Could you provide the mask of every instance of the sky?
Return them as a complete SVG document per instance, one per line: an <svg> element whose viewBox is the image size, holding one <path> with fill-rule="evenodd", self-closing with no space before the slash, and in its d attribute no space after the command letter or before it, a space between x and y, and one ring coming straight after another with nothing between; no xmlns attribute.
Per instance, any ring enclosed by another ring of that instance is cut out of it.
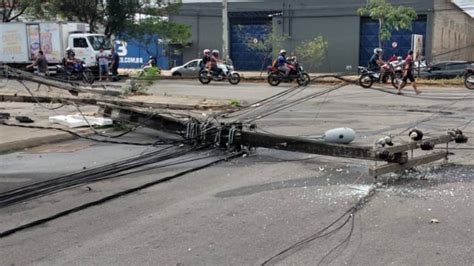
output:
<svg viewBox="0 0 474 266"><path fill-rule="evenodd" d="M469 14L473 19L474 17L474 0L453 0L451 1L460 7L465 10L465 12Z"/></svg>

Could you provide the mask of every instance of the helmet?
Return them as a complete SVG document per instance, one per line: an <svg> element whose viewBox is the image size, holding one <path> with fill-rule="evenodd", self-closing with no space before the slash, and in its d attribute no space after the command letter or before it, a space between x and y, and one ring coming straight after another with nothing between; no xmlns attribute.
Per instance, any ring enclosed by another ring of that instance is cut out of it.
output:
<svg viewBox="0 0 474 266"><path fill-rule="evenodd" d="M375 48L374 50L374 54L380 55L381 53L382 55L383 50L380 48Z"/></svg>
<svg viewBox="0 0 474 266"><path fill-rule="evenodd" d="M402 61L404 59L400 56L398 56L397 59L398 61Z"/></svg>
<svg viewBox="0 0 474 266"><path fill-rule="evenodd" d="M75 54L73 50L74 49L72 49L68 47L67 49L66 47L66 52L65 50L66 55L71 55L75 56Z"/></svg>
<svg viewBox="0 0 474 266"><path fill-rule="evenodd" d="M219 55L219 51L217 50L213 50L212 53L214 55Z"/></svg>
<svg viewBox="0 0 474 266"><path fill-rule="evenodd" d="M211 53L210 49L205 49L203 52L204 55L209 55Z"/></svg>
<svg viewBox="0 0 474 266"><path fill-rule="evenodd" d="M285 49L281 49L283 50L280 50L280 54L284 54L285 53L286 54L287 53Z"/></svg>

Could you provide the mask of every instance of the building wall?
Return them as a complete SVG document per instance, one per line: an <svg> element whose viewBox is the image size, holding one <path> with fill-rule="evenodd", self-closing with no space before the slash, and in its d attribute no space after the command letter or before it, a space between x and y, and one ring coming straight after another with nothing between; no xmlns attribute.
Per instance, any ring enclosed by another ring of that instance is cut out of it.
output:
<svg viewBox="0 0 474 266"><path fill-rule="evenodd" d="M229 12L262 11L281 11L281 16L272 18L282 20L279 25L281 32L291 37L286 44L290 52L303 41L312 39L320 33L328 42L328 60L320 67L310 71L327 72L334 72L345 71L347 66L352 66L352 70L357 70L359 55L360 18L356 14L357 8L365 5L366 0L265 0L258 3L229 3ZM222 48L222 40L221 3L208 4L183 4L179 15L170 17L172 21L188 24L192 27L192 45L184 50L184 61L190 60L200 56L203 49L208 48ZM419 13L427 16L426 58L430 58L432 36L433 14L433 0L391 0L392 5L402 4L413 7Z"/></svg>
<svg viewBox="0 0 474 266"><path fill-rule="evenodd" d="M462 11L448 0L435 0L434 27L432 57L433 61L458 60L474 60L474 19Z"/></svg>
<svg viewBox="0 0 474 266"><path fill-rule="evenodd" d="M355 71L358 65L359 39L359 27L354 25L359 25L359 17L353 16L344 16L342 17L298 17L292 18L291 25L292 38L288 49L292 50L303 42L311 39L318 35L323 36L328 45L328 49L326 57L319 67L311 69L311 71L324 72L333 72L344 71L348 65Z"/></svg>

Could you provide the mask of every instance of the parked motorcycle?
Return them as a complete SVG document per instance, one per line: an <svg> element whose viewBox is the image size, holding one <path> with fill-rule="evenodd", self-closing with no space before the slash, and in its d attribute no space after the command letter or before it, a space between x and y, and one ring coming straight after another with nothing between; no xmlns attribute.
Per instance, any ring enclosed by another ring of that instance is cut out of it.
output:
<svg viewBox="0 0 474 266"><path fill-rule="evenodd" d="M85 67L85 62L83 61L78 60L77 62L73 64L66 67L63 65L57 65L56 68L56 72L59 77L64 80L70 81L72 80L74 81L81 80L85 83L91 84L93 83L95 78L93 72L87 67Z"/></svg>
<svg viewBox="0 0 474 266"><path fill-rule="evenodd" d="M279 70L277 66L268 66L267 71L268 69L268 75L267 79L268 83L272 86L278 86L282 82L291 82L295 80L297 81L298 85L302 86L306 86L310 83L310 78L308 74L304 70L302 66L298 63L296 57L292 57L287 59L288 63L287 66L290 70L289 76L285 76L285 73Z"/></svg>
<svg viewBox="0 0 474 266"><path fill-rule="evenodd" d="M401 89L407 84L403 80L403 62L398 61L394 61L383 65L382 67L384 71L383 76L380 77L381 73L368 70L366 67L361 70L362 74L359 79L359 83L362 87L366 88L370 88L374 82L378 82L382 81L383 83L387 83L390 78L391 83L394 88L398 89L398 85L401 84Z"/></svg>
<svg viewBox="0 0 474 266"><path fill-rule="evenodd" d="M466 74L464 76L464 83L466 87L466 88L471 90L474 89L474 68L470 68L466 69Z"/></svg>
<svg viewBox="0 0 474 266"><path fill-rule="evenodd" d="M204 69L199 72L199 81L203 84L208 84L212 81L222 81L226 79L228 80L230 84L235 85L239 83L241 79L239 73L237 73L234 69L233 65L229 63L224 63L222 64L218 64L217 67L222 70L221 71L220 73L216 73L218 72L212 70Z"/></svg>

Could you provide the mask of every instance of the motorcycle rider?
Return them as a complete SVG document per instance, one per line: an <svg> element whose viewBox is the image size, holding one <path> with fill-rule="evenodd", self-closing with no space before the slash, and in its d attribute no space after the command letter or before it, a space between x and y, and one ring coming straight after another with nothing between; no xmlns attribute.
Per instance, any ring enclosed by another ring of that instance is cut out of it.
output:
<svg viewBox="0 0 474 266"><path fill-rule="evenodd" d="M378 77L382 77L384 73L383 69L380 67L386 63L381 59L383 51L381 48L376 48L374 49L374 53L372 56L369 61L368 68L371 71L376 72L380 72L380 76Z"/></svg>
<svg viewBox="0 0 474 266"><path fill-rule="evenodd" d="M219 51L217 50L213 50L211 54L210 60L208 64L209 64L209 70L210 70L215 73L216 73L217 76L220 76L222 73L222 69L220 69L217 64L222 62L219 58Z"/></svg>
<svg viewBox="0 0 474 266"><path fill-rule="evenodd" d="M287 63L286 54L287 54L286 50L282 49L279 54L278 58L277 59L277 66L278 70L284 73L284 77L288 77L290 73L290 69L288 68Z"/></svg>
<svg viewBox="0 0 474 266"><path fill-rule="evenodd" d="M71 71L73 71L74 67L74 65L76 62L75 54L73 50L74 49L72 49L68 47L65 52L65 56L62 61L62 63L66 70Z"/></svg>
<svg viewBox="0 0 474 266"><path fill-rule="evenodd" d="M203 54L202 61L201 59L200 66L201 70L203 70L208 64L211 59L211 53L210 49L204 49Z"/></svg>

